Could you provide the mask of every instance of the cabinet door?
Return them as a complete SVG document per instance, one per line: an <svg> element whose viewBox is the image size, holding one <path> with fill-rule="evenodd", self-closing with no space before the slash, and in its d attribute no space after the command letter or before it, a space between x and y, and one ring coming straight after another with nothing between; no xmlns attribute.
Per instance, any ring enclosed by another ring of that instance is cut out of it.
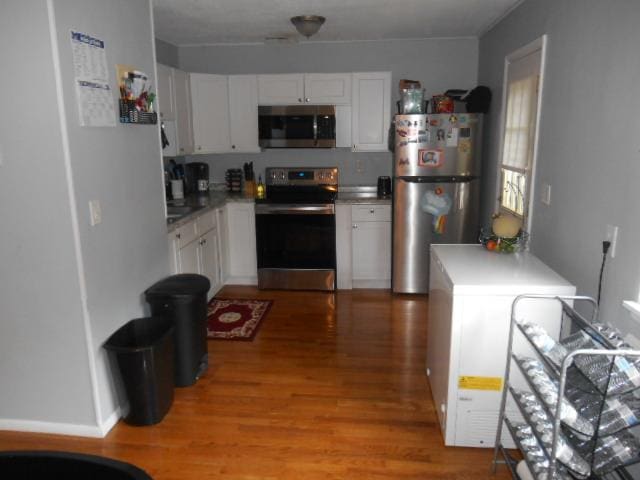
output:
<svg viewBox="0 0 640 480"><path fill-rule="evenodd" d="M255 232L255 212L253 203L230 203L226 205L227 211L228 237L229 267L229 273L232 281L244 283L257 283L256 235Z"/></svg>
<svg viewBox="0 0 640 480"><path fill-rule="evenodd" d="M161 64L157 64L157 73L158 77L157 82L158 111L162 120L175 120L175 108L173 68Z"/></svg>
<svg viewBox="0 0 640 480"><path fill-rule="evenodd" d="M338 289L352 289L352 209L350 204L336 204L335 209L336 237L336 280Z"/></svg>
<svg viewBox="0 0 640 480"><path fill-rule="evenodd" d="M209 279L211 286L209 293L208 298L212 297L220 288L220 276L219 267L218 246L217 229L213 229L204 234L199 240L200 248L200 256L201 268L200 273Z"/></svg>
<svg viewBox="0 0 640 480"><path fill-rule="evenodd" d="M193 154L194 149L191 104L191 97L189 81L189 75L185 72L174 69L175 103L176 127L178 149L177 150L179 155Z"/></svg>
<svg viewBox="0 0 640 480"><path fill-rule="evenodd" d="M279 74L277 75L258 75L258 100L260 105L289 105L303 103L304 97L304 78L303 74Z"/></svg>
<svg viewBox="0 0 640 480"><path fill-rule="evenodd" d="M389 281L391 276L391 222L354 222L352 235L353 243L352 255L353 275L353 280Z"/></svg>
<svg viewBox="0 0 640 480"><path fill-rule="evenodd" d="M230 148L228 95L227 80L226 76L207 74L190 74L190 82L192 101L193 126L195 153L214 153L227 152Z"/></svg>
<svg viewBox="0 0 640 480"><path fill-rule="evenodd" d="M339 74L304 74L304 99L305 103L313 104L348 105L351 101L351 73Z"/></svg>
<svg viewBox="0 0 640 480"><path fill-rule="evenodd" d="M199 262L199 240L195 240L186 245L179 250L179 269L180 273L200 273Z"/></svg>
<svg viewBox="0 0 640 480"><path fill-rule="evenodd" d="M391 122L391 107L390 103L391 93L391 76L390 72L353 73L352 118L353 151L388 151L388 135Z"/></svg>
<svg viewBox="0 0 640 480"><path fill-rule="evenodd" d="M228 250L228 231L227 212L226 208L223 207L216 210L217 222L218 245L220 269L220 280L222 285L226 284L229 273L229 263L228 259L229 255Z"/></svg>
<svg viewBox="0 0 640 480"><path fill-rule="evenodd" d="M169 265L171 274L175 274L180 273L179 268L179 239L176 232L173 231L168 234L169 260Z"/></svg>
<svg viewBox="0 0 640 480"><path fill-rule="evenodd" d="M257 79L257 75L233 75L228 77L230 129L231 152L260 152L258 141L258 118Z"/></svg>

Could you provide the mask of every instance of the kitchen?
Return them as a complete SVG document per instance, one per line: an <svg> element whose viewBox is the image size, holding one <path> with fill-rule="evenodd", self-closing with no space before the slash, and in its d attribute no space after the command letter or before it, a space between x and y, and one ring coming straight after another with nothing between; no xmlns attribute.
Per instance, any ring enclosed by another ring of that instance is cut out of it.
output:
<svg viewBox="0 0 640 480"><path fill-rule="evenodd" d="M161 176L156 132L144 126L84 131L78 126L70 76L55 80L72 68L66 55L54 62L52 37L66 54L69 41L63 33L80 26L91 32L108 32L112 48L120 48L110 63L130 63L152 73L155 64L148 40L152 35L145 4L113 25L99 21L124 7L115 2L108 7L92 1L87 7L56 2L55 17L59 38L50 30L50 12L43 2L26 13L13 3L3 4L3 58L7 67L23 72L23 85L41 95L17 98L9 76L4 77L3 97L13 116L5 116L0 130L2 217L15 230L5 240L2 256L6 286L3 290L2 379L12 387L1 403L2 428L11 429L23 422L43 432L60 424L77 424L95 434L98 425L109 425L114 407L99 345L123 320L137 316L143 310L138 295L155 280L169 273ZM632 112L634 85L640 70L636 54L638 8L633 1L604 5L599 2L524 1L486 32L462 38L339 43L301 42L297 45L178 47L158 41L157 60L186 71L221 74L391 71L394 95L399 78L420 79L430 95L451 88L469 88L478 84L490 86L494 94L492 109L485 120L483 191L495 191L500 143L500 104L505 55L544 34L548 34L547 80L542 105L536 182L552 184L552 203L548 208L534 198L531 250L584 294L596 295L603 233L607 223L621 227L616 257L608 260L600 310L624 330L638 330L621 301L638 299L639 261L635 251L640 235L636 218L638 165L637 118ZM374 185L378 176L391 174L390 153L365 154L338 149L327 152L309 151L302 160L306 166L337 166L346 185ZM300 164L299 153L291 151L245 155L221 154L209 158L211 179L222 179L225 171L252 160L256 169ZM88 201L98 198L102 203L103 224L89 228ZM19 36L38 66L18 57L18 49L8 49ZM483 198L482 218L487 219L494 208L492 198ZM31 38L23 38L16 29L30 24ZM146 45L127 53L120 45ZM47 335L34 336L25 329L42 329ZM46 408L33 398L52 398ZM47 319L54 317L59 326L53 330Z"/></svg>

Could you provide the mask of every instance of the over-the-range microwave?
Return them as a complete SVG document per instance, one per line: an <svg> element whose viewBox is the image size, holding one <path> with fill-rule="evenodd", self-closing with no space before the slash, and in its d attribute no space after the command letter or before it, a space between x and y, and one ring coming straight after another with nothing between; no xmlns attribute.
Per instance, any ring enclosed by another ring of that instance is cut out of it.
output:
<svg viewBox="0 0 640 480"><path fill-rule="evenodd" d="M259 120L259 145L263 148L334 148L336 144L336 124L335 105L292 105L290 106L260 106L258 110Z"/></svg>

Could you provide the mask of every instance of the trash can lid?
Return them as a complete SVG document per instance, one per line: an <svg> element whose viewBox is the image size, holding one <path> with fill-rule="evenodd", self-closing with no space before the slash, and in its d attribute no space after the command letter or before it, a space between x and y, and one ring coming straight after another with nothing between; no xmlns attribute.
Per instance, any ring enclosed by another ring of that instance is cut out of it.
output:
<svg viewBox="0 0 640 480"><path fill-rule="evenodd" d="M170 297L193 296L205 293L210 289L210 281L204 276L196 274L176 274L159 281L146 290L145 294L147 298L154 297Z"/></svg>

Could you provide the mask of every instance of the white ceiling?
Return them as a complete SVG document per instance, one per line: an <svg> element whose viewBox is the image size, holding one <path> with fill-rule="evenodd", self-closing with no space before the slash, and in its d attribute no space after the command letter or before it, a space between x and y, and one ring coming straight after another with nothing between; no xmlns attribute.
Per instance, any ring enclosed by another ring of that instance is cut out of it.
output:
<svg viewBox="0 0 640 480"><path fill-rule="evenodd" d="M289 37L301 42L334 41L349 41L446 37L477 37L523 0L153 0L156 37L178 46L216 44L263 43L266 37ZM325 16L327 20L318 33L308 40L297 33L289 19L293 16L313 14Z"/></svg>

